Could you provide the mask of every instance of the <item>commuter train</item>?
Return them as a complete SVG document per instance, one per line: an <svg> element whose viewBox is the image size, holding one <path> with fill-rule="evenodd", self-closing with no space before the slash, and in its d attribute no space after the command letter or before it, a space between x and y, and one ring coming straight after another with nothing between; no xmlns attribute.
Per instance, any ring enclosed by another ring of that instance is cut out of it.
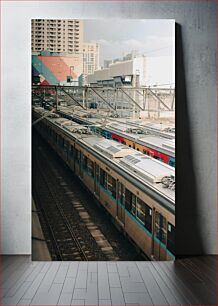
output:
<svg viewBox="0 0 218 306"><path fill-rule="evenodd" d="M118 142L133 148L141 152L146 155L150 156L167 164L175 168L175 140L172 132L169 137L169 132L166 137L166 132L162 132L156 128L156 133L159 132L156 135L154 126L147 124L147 129L146 127L129 125L122 123L112 122L104 126L98 124L96 119L90 118L86 118L75 115L62 111L58 111L59 114L70 120L72 120L80 124L89 126L92 131L103 136L108 139L112 139ZM147 131L148 134L142 134Z"/></svg>
<svg viewBox="0 0 218 306"><path fill-rule="evenodd" d="M92 194L97 202L107 211L117 228L132 241L139 250L153 260L170 260L175 259L175 169L161 162L134 150L122 144L106 139L100 135L92 134L89 129L65 118L55 118L45 117L44 112L36 108L33 111L33 117L34 121L44 116L34 127L59 155ZM51 116L57 117L56 113Z"/></svg>

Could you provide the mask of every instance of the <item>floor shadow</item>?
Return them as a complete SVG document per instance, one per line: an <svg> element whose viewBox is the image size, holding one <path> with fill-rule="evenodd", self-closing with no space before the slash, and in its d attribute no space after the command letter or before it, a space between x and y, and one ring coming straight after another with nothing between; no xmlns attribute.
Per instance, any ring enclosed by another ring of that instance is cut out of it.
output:
<svg viewBox="0 0 218 306"><path fill-rule="evenodd" d="M203 237L201 235L201 227L199 215L199 211L197 189L197 180L194 165L193 144L191 130L191 118L189 112L189 107L192 102L187 99L186 81L186 73L184 65L184 56L182 28L179 24L176 24L176 157L177 159L176 172L176 250L177 258L182 255L198 255L205 254L204 249Z"/></svg>

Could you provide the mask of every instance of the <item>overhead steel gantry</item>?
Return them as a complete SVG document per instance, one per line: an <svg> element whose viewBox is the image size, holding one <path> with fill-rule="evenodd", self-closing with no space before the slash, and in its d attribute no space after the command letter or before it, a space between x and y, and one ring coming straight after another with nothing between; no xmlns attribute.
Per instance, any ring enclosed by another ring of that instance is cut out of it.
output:
<svg viewBox="0 0 218 306"><path fill-rule="evenodd" d="M117 87L119 88L105 87L79 86L42 85L32 85L32 100L33 104L40 102L40 103L49 105L57 108L60 105L64 103L68 106L77 106L84 110L91 108L109 108L115 113L123 109L143 111L151 111L155 112L166 111L175 111L175 92L173 88L141 87Z"/></svg>

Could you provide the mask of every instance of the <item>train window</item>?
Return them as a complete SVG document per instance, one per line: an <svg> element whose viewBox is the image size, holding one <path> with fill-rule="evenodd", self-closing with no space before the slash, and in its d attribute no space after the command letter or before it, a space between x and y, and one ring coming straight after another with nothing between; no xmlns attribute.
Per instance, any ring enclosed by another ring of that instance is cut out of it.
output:
<svg viewBox="0 0 218 306"><path fill-rule="evenodd" d="M84 155L83 156L83 168L86 172L88 168L88 164L87 166L88 162L88 158Z"/></svg>
<svg viewBox="0 0 218 306"><path fill-rule="evenodd" d="M75 151L75 161L78 163L80 163L80 150L79 152L76 148Z"/></svg>
<svg viewBox="0 0 218 306"><path fill-rule="evenodd" d="M110 139L112 138L112 137L110 132L107 132L107 137L105 138Z"/></svg>
<svg viewBox="0 0 218 306"><path fill-rule="evenodd" d="M125 199L125 189L122 184L122 183L119 182L118 185L118 199L121 204L124 205Z"/></svg>
<svg viewBox="0 0 218 306"><path fill-rule="evenodd" d="M139 148L137 148L137 151L139 151Z"/></svg>
<svg viewBox="0 0 218 306"><path fill-rule="evenodd" d="M147 229L148 230L151 232L152 232L152 210L149 206L145 204L145 226Z"/></svg>
<svg viewBox="0 0 218 306"><path fill-rule="evenodd" d="M95 168L96 168L95 172L96 172L95 176L96 174L96 181L99 182L100 182L100 167L96 164Z"/></svg>
<svg viewBox="0 0 218 306"><path fill-rule="evenodd" d="M131 148L131 145L128 146Z"/></svg>
<svg viewBox="0 0 218 306"><path fill-rule="evenodd" d="M104 187L106 190L107 188L107 173L102 169L100 169L100 185Z"/></svg>
<svg viewBox="0 0 218 306"><path fill-rule="evenodd" d="M136 196L131 192L127 189L125 189L125 203L126 209L134 215L135 215L136 209Z"/></svg>
<svg viewBox="0 0 218 306"><path fill-rule="evenodd" d="M170 166L175 167L175 160L171 158L170 157L169 164Z"/></svg>
<svg viewBox="0 0 218 306"><path fill-rule="evenodd" d="M107 186L109 191L110 191L112 195L116 200L116 181L112 176L108 174L107 177L108 177L107 182L108 186Z"/></svg>
<svg viewBox="0 0 218 306"><path fill-rule="evenodd" d="M88 174L92 177L94 177L94 164L89 158L87 161Z"/></svg>
<svg viewBox="0 0 218 306"><path fill-rule="evenodd" d="M155 214L155 235L159 240L160 241L164 244L166 244L166 230L167 224L166 219L163 215L156 211Z"/></svg>
<svg viewBox="0 0 218 306"><path fill-rule="evenodd" d="M58 145L61 147L63 147L63 144L64 140L59 134L58 137Z"/></svg>
<svg viewBox="0 0 218 306"><path fill-rule="evenodd" d="M74 148L71 144L71 148L70 153L73 157L74 152Z"/></svg>
<svg viewBox="0 0 218 306"><path fill-rule="evenodd" d="M161 158L157 156L154 156L154 158L160 161L164 162L165 161Z"/></svg>
<svg viewBox="0 0 218 306"><path fill-rule="evenodd" d="M57 133L54 132L54 137L56 144L58 140L58 136Z"/></svg>
<svg viewBox="0 0 218 306"><path fill-rule="evenodd" d="M167 249L173 254L175 254L175 228L172 224L168 223L167 241Z"/></svg>
<svg viewBox="0 0 218 306"><path fill-rule="evenodd" d="M60 137L58 133L57 136L57 144L60 145Z"/></svg>
<svg viewBox="0 0 218 306"><path fill-rule="evenodd" d="M144 224L145 220L145 203L141 200L138 198L137 197L136 213L137 218Z"/></svg>
<svg viewBox="0 0 218 306"><path fill-rule="evenodd" d="M122 144L126 145L126 142L124 141L122 141Z"/></svg>
<svg viewBox="0 0 218 306"><path fill-rule="evenodd" d="M67 151L68 151L69 143L69 142L63 139L64 145L64 150Z"/></svg>
<svg viewBox="0 0 218 306"><path fill-rule="evenodd" d="M58 133L57 136L57 144L60 145L60 137Z"/></svg>
<svg viewBox="0 0 218 306"><path fill-rule="evenodd" d="M134 216L136 213L136 197L133 193L132 196L132 207L131 212Z"/></svg>

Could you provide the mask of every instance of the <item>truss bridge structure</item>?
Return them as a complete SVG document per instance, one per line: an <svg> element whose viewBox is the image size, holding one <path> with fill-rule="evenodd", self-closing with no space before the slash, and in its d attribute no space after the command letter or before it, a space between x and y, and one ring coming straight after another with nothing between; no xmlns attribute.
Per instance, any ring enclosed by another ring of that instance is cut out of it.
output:
<svg viewBox="0 0 218 306"><path fill-rule="evenodd" d="M155 119L166 118L174 118L175 114L175 92L174 88L142 87L103 87L81 86L34 85L32 87L32 104L47 107L52 107L65 106L72 108L87 110L91 109L106 110L114 117L128 117L139 118L143 116L147 118Z"/></svg>

